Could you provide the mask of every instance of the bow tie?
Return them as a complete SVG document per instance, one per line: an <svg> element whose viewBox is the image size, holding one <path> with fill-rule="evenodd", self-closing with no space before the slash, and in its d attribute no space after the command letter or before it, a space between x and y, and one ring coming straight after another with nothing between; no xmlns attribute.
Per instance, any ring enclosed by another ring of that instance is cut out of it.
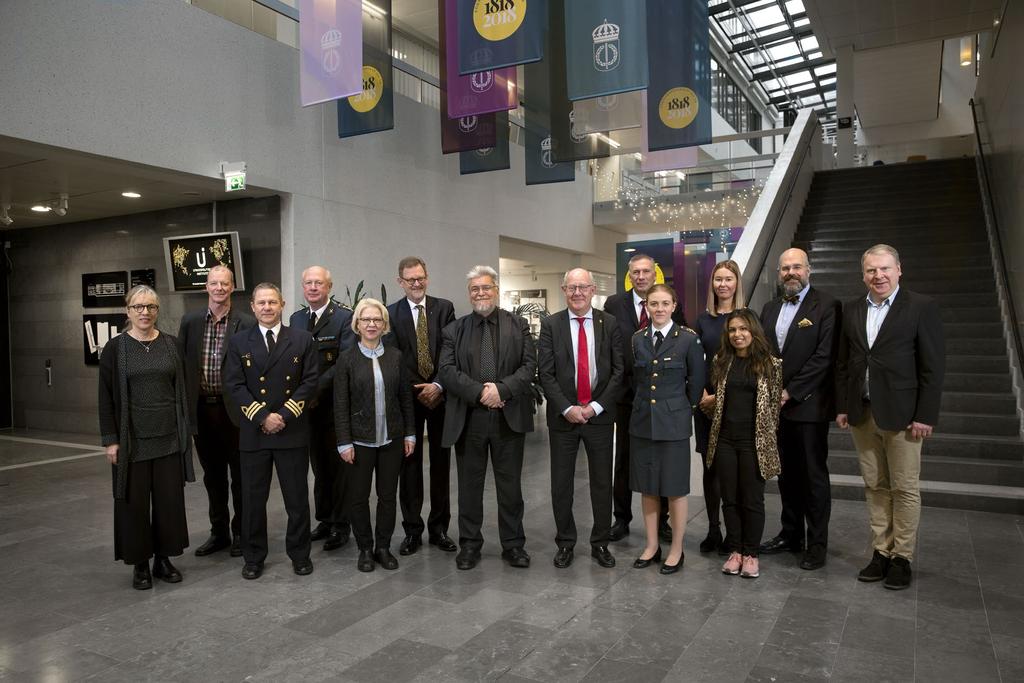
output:
<svg viewBox="0 0 1024 683"><path fill-rule="evenodd" d="M795 304L799 304L799 294L790 296L784 295L782 300L786 303Z"/></svg>

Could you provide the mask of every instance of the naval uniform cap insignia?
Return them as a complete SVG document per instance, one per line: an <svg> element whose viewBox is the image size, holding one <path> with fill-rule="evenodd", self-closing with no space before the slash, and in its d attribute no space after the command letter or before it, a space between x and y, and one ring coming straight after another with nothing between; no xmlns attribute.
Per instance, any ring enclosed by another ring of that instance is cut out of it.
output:
<svg viewBox="0 0 1024 683"><path fill-rule="evenodd" d="M294 356L293 359L293 364L299 364L300 362L299 356Z"/></svg>

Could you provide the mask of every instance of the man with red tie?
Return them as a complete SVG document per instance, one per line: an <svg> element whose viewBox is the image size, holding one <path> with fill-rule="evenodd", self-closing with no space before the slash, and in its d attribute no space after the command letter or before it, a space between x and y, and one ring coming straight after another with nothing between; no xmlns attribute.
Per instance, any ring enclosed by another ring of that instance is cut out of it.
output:
<svg viewBox="0 0 1024 683"><path fill-rule="evenodd" d="M623 341L615 316L591 308L595 287L591 273L584 269L572 269L564 275L562 287L568 308L542 320L538 349L539 377L546 399L551 459L551 496L556 528L557 551L553 564L558 568L566 568L572 563L577 535L572 509L576 458L581 440L586 449L589 469L590 495L594 521L590 537L591 555L601 567L615 567L615 560L608 549L612 513L613 437L616 404L623 390Z"/></svg>

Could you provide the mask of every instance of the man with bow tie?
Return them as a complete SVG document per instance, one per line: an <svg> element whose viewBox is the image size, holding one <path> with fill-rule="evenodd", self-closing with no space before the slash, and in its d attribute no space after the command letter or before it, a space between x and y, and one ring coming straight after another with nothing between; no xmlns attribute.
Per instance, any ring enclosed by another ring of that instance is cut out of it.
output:
<svg viewBox="0 0 1024 683"><path fill-rule="evenodd" d="M785 251L779 258L778 275L782 296L767 303L762 310L761 321L774 354L782 358L783 384L781 411L777 435L781 466L779 488L782 501L781 532L759 548L761 553L804 552L800 567L807 570L819 569L825 565L831 504L830 480L827 463L829 426L836 413L833 373L839 336L840 306L837 300L809 284L810 267L806 251L794 248Z"/></svg>

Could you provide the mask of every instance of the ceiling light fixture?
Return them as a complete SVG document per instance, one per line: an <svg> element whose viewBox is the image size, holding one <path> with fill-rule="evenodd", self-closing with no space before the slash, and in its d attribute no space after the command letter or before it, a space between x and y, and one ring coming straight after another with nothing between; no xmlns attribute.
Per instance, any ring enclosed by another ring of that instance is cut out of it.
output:
<svg viewBox="0 0 1024 683"><path fill-rule="evenodd" d="M126 191L121 193L121 196L126 198L135 199L141 198L142 196L141 194L133 191Z"/></svg>
<svg viewBox="0 0 1024 683"><path fill-rule="evenodd" d="M974 48L973 47L973 37L967 36L960 39L960 65L964 67L970 66L972 64Z"/></svg>
<svg viewBox="0 0 1024 683"><path fill-rule="evenodd" d="M32 211L40 213L47 213L52 211L52 207L40 204L38 204L31 207Z"/></svg>

